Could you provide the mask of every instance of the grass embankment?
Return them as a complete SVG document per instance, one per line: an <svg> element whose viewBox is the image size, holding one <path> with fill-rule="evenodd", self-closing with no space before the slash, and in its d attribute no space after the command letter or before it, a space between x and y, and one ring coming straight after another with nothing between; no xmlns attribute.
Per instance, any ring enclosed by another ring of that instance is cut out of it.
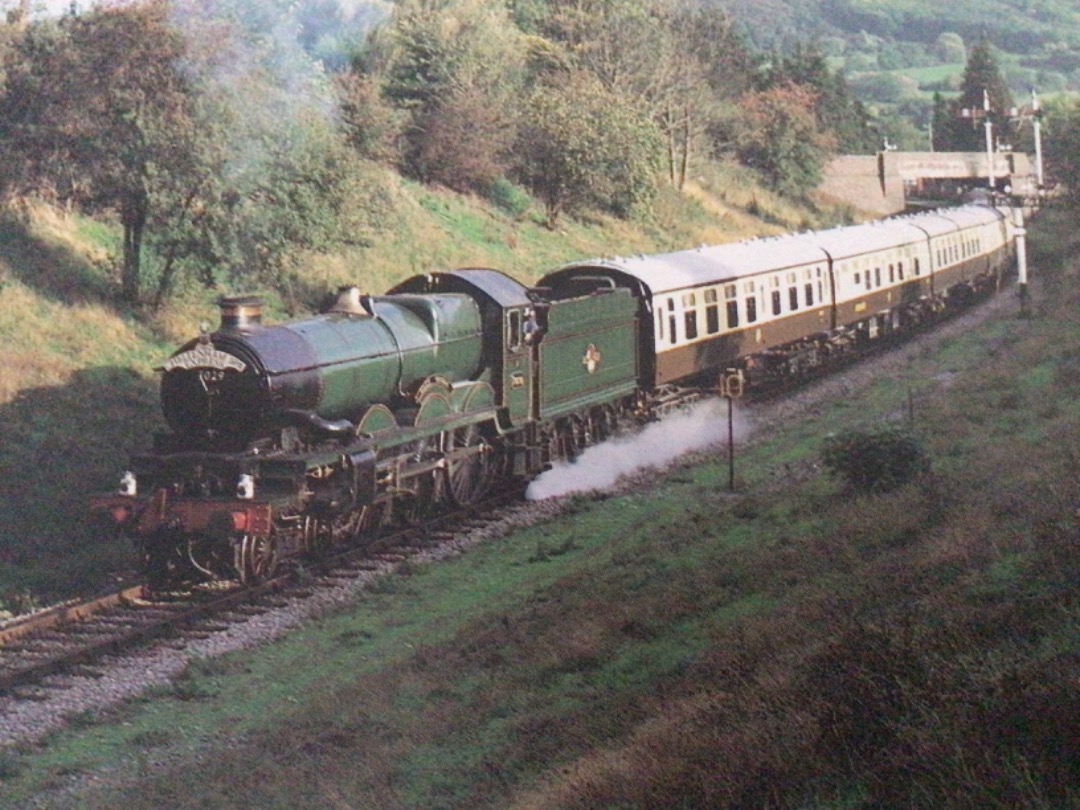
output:
<svg viewBox="0 0 1080 810"><path fill-rule="evenodd" d="M14 802L83 772L142 777L137 785L75 801L78 807L678 808L896 808L1079 807L1080 549L1077 544L1080 309L1074 233L1048 215L1039 245L1033 319L1001 318L912 359L904 372L821 408L815 418L762 435L741 457L742 494L727 495L724 460L669 474L652 493L575 499L573 513L434 567L413 567L381 584L356 608L325 618L279 644L197 666L175 688L115 714L89 717L39 750L8 754L3 787ZM826 433L906 417L910 405L934 471L926 479L886 495L855 497L821 475L790 476L785 470L810 470ZM161 771L147 766L167 755L181 760Z"/></svg>
<svg viewBox="0 0 1080 810"><path fill-rule="evenodd" d="M114 572L132 565L127 544L103 544L86 526L86 499L91 492L113 487L129 453L149 449L153 432L162 429L153 368L183 341L197 334L200 322L217 323L214 292L188 281L171 306L160 312L137 311L118 304L115 272L119 243L116 229L39 207L0 215L0 517L0 611L21 609L101 587ZM343 256L300 259L293 301L270 295L267 320L281 319L287 309L314 304L338 284L359 283L366 291L381 292L410 275L467 266L498 267L527 283L563 262L589 255L659 251L809 226L811 215L762 191L737 170L717 166L695 181L693 197L664 192L650 221L634 224L607 219L583 222L565 218L556 233L542 227L543 214L522 194L511 199L514 211L388 177L386 181L393 209L386 228L369 247Z"/></svg>

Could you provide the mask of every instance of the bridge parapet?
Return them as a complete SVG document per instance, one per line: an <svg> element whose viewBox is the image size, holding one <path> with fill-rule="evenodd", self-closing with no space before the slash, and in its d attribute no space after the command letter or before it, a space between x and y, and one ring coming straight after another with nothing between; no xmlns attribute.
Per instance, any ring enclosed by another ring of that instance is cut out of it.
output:
<svg viewBox="0 0 1080 810"><path fill-rule="evenodd" d="M982 152L901 152L889 151L867 156L857 155L838 156L825 167L823 182L818 190L822 196L846 203L879 216L897 213L905 209L911 198L927 193L938 196L954 196L973 187L986 187L990 177L988 155ZM1037 190L1034 168L1028 154L1016 152L1004 152L994 154L993 174L998 191L1009 187L1015 195L1034 196Z"/></svg>

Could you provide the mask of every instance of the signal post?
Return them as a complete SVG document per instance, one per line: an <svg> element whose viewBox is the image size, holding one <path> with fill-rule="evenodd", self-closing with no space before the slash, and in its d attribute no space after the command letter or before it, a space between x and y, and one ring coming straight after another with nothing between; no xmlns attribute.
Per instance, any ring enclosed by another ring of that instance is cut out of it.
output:
<svg viewBox="0 0 1080 810"><path fill-rule="evenodd" d="M735 492L734 436L733 405L735 399L741 398L744 392L745 380L742 370L730 369L721 375L720 384L720 394L727 400L728 432L729 491Z"/></svg>

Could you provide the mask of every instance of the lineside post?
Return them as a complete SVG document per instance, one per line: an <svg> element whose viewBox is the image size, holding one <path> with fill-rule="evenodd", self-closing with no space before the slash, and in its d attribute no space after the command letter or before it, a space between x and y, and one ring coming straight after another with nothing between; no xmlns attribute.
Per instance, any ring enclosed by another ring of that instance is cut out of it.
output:
<svg viewBox="0 0 1080 810"><path fill-rule="evenodd" d="M1020 318L1029 317L1027 284L1028 280L1028 271L1026 249L1026 228L1024 223L1023 210L1017 206L1013 211L1015 229L1020 307Z"/></svg>
<svg viewBox="0 0 1080 810"><path fill-rule="evenodd" d="M727 400L728 433L729 491L735 492L734 434L733 402L744 394L745 379L742 371L729 369L721 376L720 394Z"/></svg>

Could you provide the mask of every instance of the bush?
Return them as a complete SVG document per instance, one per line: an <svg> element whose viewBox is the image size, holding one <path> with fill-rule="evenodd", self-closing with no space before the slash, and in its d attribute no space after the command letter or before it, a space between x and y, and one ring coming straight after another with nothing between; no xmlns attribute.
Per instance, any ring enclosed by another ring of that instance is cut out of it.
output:
<svg viewBox="0 0 1080 810"><path fill-rule="evenodd" d="M486 195L488 200L511 215L517 217L523 216L528 210L532 203L532 198L526 191L515 185L505 178L498 178L493 182Z"/></svg>
<svg viewBox="0 0 1080 810"><path fill-rule="evenodd" d="M929 464L919 441L909 432L900 428L891 427L867 431L854 431L841 436L831 436L826 439L822 455L823 464L833 474L844 480L851 488L859 492L887 492L901 486L928 469Z"/></svg>

